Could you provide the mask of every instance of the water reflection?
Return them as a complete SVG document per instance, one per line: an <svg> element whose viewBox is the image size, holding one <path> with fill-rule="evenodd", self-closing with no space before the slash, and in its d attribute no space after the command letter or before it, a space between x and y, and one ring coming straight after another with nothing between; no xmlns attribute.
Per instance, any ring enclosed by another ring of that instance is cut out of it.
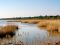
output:
<svg viewBox="0 0 60 45"><path fill-rule="evenodd" d="M60 41L60 33L55 31L56 32L48 31L49 33L49 37L48 37L51 43L55 43Z"/></svg>
<svg viewBox="0 0 60 45"><path fill-rule="evenodd" d="M14 38L8 38L0 39L0 43L1 45L5 43L5 44L9 45L8 44L16 45L15 44L28 45L48 45L45 43L55 43L60 41L59 37L60 39L60 33L56 32L47 31L43 29L38 28L36 25L32 24L23 23L17 22L7 22L3 23L0 23L0 26L5 25L6 25L6 23L10 24L9 23L18 25L19 28L20 29L15 32L16 34L16 35L12 37Z"/></svg>
<svg viewBox="0 0 60 45"><path fill-rule="evenodd" d="M23 24L22 28L21 28L16 32L16 36L17 40L22 40L20 41L24 42L25 45L28 45L26 44L31 45L36 45L42 43L43 43L47 40L48 36L48 32L44 30L41 29L41 30L36 27L36 26L24 25ZM20 26L21 26L21 25L20 24ZM17 32L18 32L18 33L17 34Z"/></svg>

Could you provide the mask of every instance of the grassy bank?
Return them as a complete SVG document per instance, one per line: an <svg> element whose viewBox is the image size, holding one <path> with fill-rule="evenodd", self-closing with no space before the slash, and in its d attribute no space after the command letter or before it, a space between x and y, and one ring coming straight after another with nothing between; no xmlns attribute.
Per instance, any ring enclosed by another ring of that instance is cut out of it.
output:
<svg viewBox="0 0 60 45"><path fill-rule="evenodd" d="M11 36L11 38L14 34L15 36L15 32L18 28L18 26L14 25L8 25L0 27L0 38Z"/></svg>
<svg viewBox="0 0 60 45"><path fill-rule="evenodd" d="M40 27L45 28L45 29L50 31L51 30L60 32L60 19L29 19L25 20L21 20L19 21L25 23L29 23L36 24L40 29Z"/></svg>

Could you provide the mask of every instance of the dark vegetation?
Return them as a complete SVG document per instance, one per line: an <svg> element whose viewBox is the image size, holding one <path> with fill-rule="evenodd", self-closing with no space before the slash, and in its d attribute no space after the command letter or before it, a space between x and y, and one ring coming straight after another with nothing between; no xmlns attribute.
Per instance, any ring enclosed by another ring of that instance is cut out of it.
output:
<svg viewBox="0 0 60 45"><path fill-rule="evenodd" d="M20 19L60 19L60 16L59 15L53 16L49 16L45 15L47 16L40 16L28 17L24 17Z"/></svg>
<svg viewBox="0 0 60 45"><path fill-rule="evenodd" d="M15 25L11 26L13 25L7 25L9 26L2 27L0 30L0 38L9 37L7 36L13 37L15 35L15 31L18 30L18 26L13 26Z"/></svg>
<svg viewBox="0 0 60 45"><path fill-rule="evenodd" d="M6 34L2 33L0 34L0 38L5 38L7 36L8 38L8 35L12 37L15 35L15 32L11 32L9 33L4 33Z"/></svg>
<svg viewBox="0 0 60 45"><path fill-rule="evenodd" d="M50 16L46 16L48 15L42 16L40 14L40 16L28 17L19 17L7 18L1 18L0 20L14 20L25 19L60 19L60 15L52 16L54 15Z"/></svg>

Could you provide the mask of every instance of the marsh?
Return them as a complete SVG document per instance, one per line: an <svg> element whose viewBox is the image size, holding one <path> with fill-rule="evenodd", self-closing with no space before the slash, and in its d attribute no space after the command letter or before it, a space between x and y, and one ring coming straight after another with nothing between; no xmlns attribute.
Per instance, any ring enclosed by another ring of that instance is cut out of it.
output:
<svg viewBox="0 0 60 45"><path fill-rule="evenodd" d="M59 42L60 41L59 37L60 39L60 34L59 36L57 32L57 34L53 34L52 32L48 32L47 30L38 28L39 27L35 24L24 23L18 22L11 22L3 21L5 22L1 21L0 24L0 26L4 26L4 25L12 23L10 24L15 24L20 28L14 33L16 34L12 37L8 38L5 38L1 39L0 37L0 44L3 45L1 44L5 45L4 44L10 45L9 44L15 45L15 44L28 45L41 45L39 44L43 45L46 45L48 43L52 43L53 44Z"/></svg>

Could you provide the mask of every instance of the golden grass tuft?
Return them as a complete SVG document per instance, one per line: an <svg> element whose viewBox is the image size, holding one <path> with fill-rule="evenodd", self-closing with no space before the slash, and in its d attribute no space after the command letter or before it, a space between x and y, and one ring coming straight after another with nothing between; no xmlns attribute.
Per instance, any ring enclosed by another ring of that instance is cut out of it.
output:
<svg viewBox="0 0 60 45"><path fill-rule="evenodd" d="M60 32L60 25L58 28L58 32Z"/></svg>
<svg viewBox="0 0 60 45"><path fill-rule="evenodd" d="M15 32L16 30L17 28L18 30L18 26L14 25L7 25L1 28L0 29L0 33L6 33Z"/></svg>
<svg viewBox="0 0 60 45"><path fill-rule="evenodd" d="M47 26L47 30L50 31L54 31L58 32L58 26L56 25L50 24Z"/></svg>
<svg viewBox="0 0 60 45"><path fill-rule="evenodd" d="M38 25L38 27L46 27L48 23L44 22L40 22L36 25Z"/></svg>
<svg viewBox="0 0 60 45"><path fill-rule="evenodd" d="M27 23L35 24L39 23L39 21L30 21Z"/></svg>
<svg viewBox="0 0 60 45"><path fill-rule="evenodd" d="M15 31L19 28L18 27L17 25L7 25L0 28L0 38L7 37L11 37L9 36L13 37L15 35Z"/></svg>

